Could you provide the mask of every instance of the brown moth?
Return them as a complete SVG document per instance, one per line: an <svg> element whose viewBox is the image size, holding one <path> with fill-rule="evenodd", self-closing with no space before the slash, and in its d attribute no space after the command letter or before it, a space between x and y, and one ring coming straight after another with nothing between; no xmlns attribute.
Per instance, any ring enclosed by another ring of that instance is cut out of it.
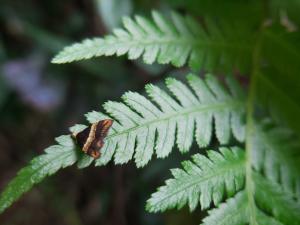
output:
<svg viewBox="0 0 300 225"><path fill-rule="evenodd" d="M86 128L82 131L77 133L73 133L72 136L76 141L76 142L83 152L87 154L95 159L99 158L101 154L100 149L103 147L104 143L104 138L106 137L109 130L112 125L113 121L113 120L109 119L105 119L92 124L88 127Z"/></svg>

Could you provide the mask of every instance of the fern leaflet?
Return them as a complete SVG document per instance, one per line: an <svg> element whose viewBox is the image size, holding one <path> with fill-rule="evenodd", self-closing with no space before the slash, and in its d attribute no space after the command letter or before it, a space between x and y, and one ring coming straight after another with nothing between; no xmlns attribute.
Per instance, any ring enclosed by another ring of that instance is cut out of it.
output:
<svg viewBox="0 0 300 225"><path fill-rule="evenodd" d="M263 171L266 177L271 180L275 182L280 182L283 188L289 193L293 193L296 198L300 199L300 178L299 173L298 166L300 162L300 157L299 152L300 146L299 142L289 130L285 128L278 127L276 128L270 121L266 120L256 125L253 140L253 146L256 146L253 149L253 166L259 171Z"/></svg>
<svg viewBox="0 0 300 225"><path fill-rule="evenodd" d="M295 200L294 196L290 193L285 191L279 184L266 179L259 174L255 173L256 192L255 195L257 203L259 207L265 210L270 214L277 220L284 224L291 225L295 225L300 224L300 219L299 215L300 209L300 202Z"/></svg>
<svg viewBox="0 0 300 225"><path fill-rule="evenodd" d="M243 32L239 33L240 29L235 31L231 36L234 27L222 26L227 28L225 31L220 29L215 22L207 20L208 26L208 30L206 30L190 17L184 17L176 13L172 13L172 20L168 21L155 10L152 14L153 22L143 17L137 16L133 19L126 17L123 19L124 29L115 29L113 35L109 35L103 38L86 39L81 43L77 43L67 47L56 56L52 61L54 63L65 63L100 56L108 56L116 54L118 56L128 53L128 59L136 59L142 56L145 63L151 64L156 61L161 64L171 63L175 66L179 67L188 62L192 68L196 69L203 68L210 70L220 67L229 69L237 67L243 69L249 64L249 60L251 49L253 44L248 32Z"/></svg>
<svg viewBox="0 0 300 225"><path fill-rule="evenodd" d="M142 167L148 163L155 149L157 157L163 158L169 155L176 140L178 148L182 152L187 152L191 147L195 130L195 139L201 148L209 145L212 135L212 131L213 118L215 123L216 135L221 144L229 143L231 131L237 140L243 141L244 137L242 120L244 107L240 99L244 96L232 79L228 79L228 83L231 89L232 95L221 86L214 77L208 75L205 82L193 75L188 75L188 81L195 94L183 83L174 79L167 79L166 83L168 88L179 101L174 100L168 93L153 85L146 85L146 91L150 97L159 107L155 106L151 101L136 93L131 92L125 93L123 97L124 103L114 102L107 102L104 106L105 110L115 121L110 132L106 138L106 143L103 148L103 153L101 158L96 161L96 165L104 165L111 159L114 153L114 160L116 164L122 164L127 162L134 156L137 167ZM93 112L87 115L90 122L94 122L109 117L100 113Z"/></svg>
<svg viewBox="0 0 300 225"><path fill-rule="evenodd" d="M210 214L203 221L203 225L237 225L244 224L248 221L247 202L247 197L244 191L243 191L233 196L235 197L231 198L225 203L220 204L218 208L217 209L213 209L208 212Z"/></svg>
<svg viewBox="0 0 300 225"><path fill-rule="evenodd" d="M220 153L213 151L209 151L207 157L197 154L193 156L193 162L189 161L182 162L184 169L173 169L172 172L174 179L166 180L166 185L159 188L157 192L153 194L147 202L147 210L151 212L164 211L169 208L173 208L176 206L179 208L183 207L187 202L191 211L194 210L199 202L202 209L208 208L212 202L216 205L220 203L223 199L226 192L227 196L233 196L238 190L243 189L244 179L244 174L245 170L244 165L244 153L241 149L235 148L230 149L226 148L220 148Z"/></svg>
<svg viewBox="0 0 300 225"><path fill-rule="evenodd" d="M209 215L203 221L202 225L236 225L245 224L249 223L249 218L247 206L247 197L246 192L242 191L232 198L228 199L226 203L220 204L218 208L209 211ZM257 225L285 225L282 223L278 220L266 214L260 209L256 208L257 221Z"/></svg>

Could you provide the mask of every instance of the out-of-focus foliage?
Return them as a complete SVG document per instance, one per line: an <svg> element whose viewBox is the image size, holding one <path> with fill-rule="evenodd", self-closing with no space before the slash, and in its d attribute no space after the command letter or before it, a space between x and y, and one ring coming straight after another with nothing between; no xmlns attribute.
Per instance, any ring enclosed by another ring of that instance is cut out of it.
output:
<svg viewBox="0 0 300 225"><path fill-rule="evenodd" d="M121 24L122 18L131 14L133 10L133 4L131 0L125 0L121 1L117 0L96 0L96 1L101 18L106 28L110 31L114 30L113 29Z"/></svg>

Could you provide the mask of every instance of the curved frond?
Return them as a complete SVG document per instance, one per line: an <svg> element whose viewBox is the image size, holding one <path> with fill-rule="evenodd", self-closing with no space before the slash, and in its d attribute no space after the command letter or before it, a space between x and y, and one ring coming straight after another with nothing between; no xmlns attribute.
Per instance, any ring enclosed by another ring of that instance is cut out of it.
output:
<svg viewBox="0 0 300 225"><path fill-rule="evenodd" d="M231 68L244 68L250 63L250 54L253 43L249 33L245 34L245 32L239 33L240 29L223 25L223 29L218 28L218 24L207 19L206 30L196 21L190 17L185 17L173 12L170 21L167 20L159 13L155 11L152 14L152 21L138 15L133 19L126 17L123 20L124 28L114 30L112 35L101 38L88 39L67 47L56 56L52 61L54 63L65 63L100 56L121 55L128 54L128 59L136 59L142 56L145 63L151 64L156 61L161 64L171 63L175 66L179 67L188 62L192 68L199 69L200 67L209 70L215 69L219 67Z"/></svg>
<svg viewBox="0 0 300 225"><path fill-rule="evenodd" d="M147 210L151 212L164 211L169 208L182 207L186 204L188 204L191 211L200 203L202 209L208 208L212 202L217 206L223 199L224 195L231 196L243 187L245 170L244 165L244 151L236 147L230 149L226 148L220 148L220 152L212 151L208 151L208 157L198 154L197 154L192 157L193 161L186 161L182 163L183 169L173 169L172 172L174 178L166 181L166 185L159 188L157 192L153 194L147 202Z"/></svg>
<svg viewBox="0 0 300 225"><path fill-rule="evenodd" d="M132 92L128 92L123 95L123 102L107 102L104 106L107 114L115 121L105 141L106 142L102 150L102 156L96 161L96 165L103 165L109 162L114 154L114 160L116 164L122 164L127 162L134 157L137 166L142 167L148 163L155 151L157 157L163 158L169 155L173 148L176 142L179 149L183 153L189 151L195 135L196 141L200 147L205 147L209 145L213 132L213 120L215 124L216 136L221 144L225 144L229 142L232 132L236 139L242 141L244 137L243 126L242 120L244 107L241 100L242 95L236 96L239 92L237 87L232 80L228 81L232 94L225 90L213 76L207 75L205 82L194 75L189 75L188 79L191 89L183 83L177 80L169 78L166 82L167 87L176 99L172 97L166 92L154 85L147 85L146 90L152 101L137 93ZM108 116L97 112L87 114L88 121L93 122L109 117Z"/></svg>
<svg viewBox="0 0 300 225"><path fill-rule="evenodd" d="M104 106L106 113L113 118L114 122L106 138L105 143L101 150L102 156L96 161L96 165L105 165L114 157L115 164L125 163L134 157L137 166L142 167L148 163L155 150L157 157L166 157L172 150L176 142L178 147L181 152L189 151L195 135L196 142L202 147L209 145L213 131L213 120L215 125L216 134L221 144L229 143L231 130L236 139L242 141L244 137L242 120L244 107L242 100L243 96L237 84L233 80L227 79L230 92L225 90L213 76L207 76L206 80L202 80L191 73L188 77L188 81L191 88L179 81L171 78L167 79L167 87L174 97L154 85L148 85L146 89L152 101L137 93L127 92L123 97L123 102L107 102ZM32 160L28 166L22 169L10 183L0 196L0 214L24 193L30 190L36 184L42 181L46 176L54 174L60 169L73 164L77 161L77 168L83 168L89 166L94 160L78 149L70 135L65 135L56 139L59 145L53 145L45 150L45 154ZM92 112L87 114L88 120L92 123L109 117L99 112ZM71 132L78 132L84 129L86 125L76 125L71 128Z"/></svg>

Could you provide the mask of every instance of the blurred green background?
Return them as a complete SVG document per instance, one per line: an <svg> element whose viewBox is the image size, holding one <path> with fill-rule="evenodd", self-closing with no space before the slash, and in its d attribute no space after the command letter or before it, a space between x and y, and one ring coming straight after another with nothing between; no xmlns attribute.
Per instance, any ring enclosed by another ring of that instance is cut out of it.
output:
<svg viewBox="0 0 300 225"><path fill-rule="evenodd" d="M33 157L42 153L45 148L53 143L56 136L68 133L68 128L76 123L86 123L83 115L90 110L100 110L103 103L108 100L119 100L121 95L128 90L143 92L144 85L149 82L160 83L165 76L173 73L172 67L155 65L149 67L138 61L129 61L124 58L110 57L63 65L50 64L51 58L66 45L85 38L104 35L120 25L121 17L135 13L149 16L152 9L166 11L171 9L186 10L184 1L121 0L0 0L0 187L1 191L15 173ZM109 166L98 168L90 167L80 171L74 167L69 168L50 178L34 189L0 216L0 225L49 224L71 225L112 224L120 225L127 224L198 224L199 219L196 219L185 210L180 213L173 211L163 214L149 214L144 211L145 202L153 191L170 175L168 168L178 166L180 159L189 157L176 154L166 160L156 160L148 167L139 171L131 164L124 166ZM194 216L201 217L201 213L195 213Z"/></svg>

